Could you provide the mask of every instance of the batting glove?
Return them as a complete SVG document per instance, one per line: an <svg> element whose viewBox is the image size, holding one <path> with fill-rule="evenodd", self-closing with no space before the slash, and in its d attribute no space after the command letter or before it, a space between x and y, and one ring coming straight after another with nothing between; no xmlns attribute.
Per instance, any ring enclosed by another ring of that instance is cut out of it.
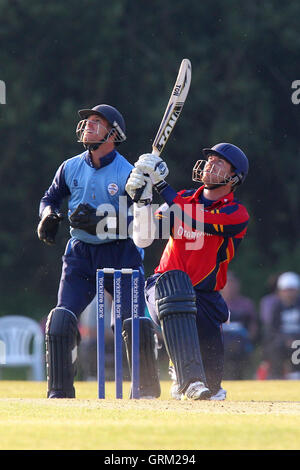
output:
<svg viewBox="0 0 300 470"><path fill-rule="evenodd" d="M159 157L153 154L144 154L139 157L139 160L135 163L135 167L139 169L143 173L150 176L153 185L156 185L162 182L168 176L169 172L168 168L165 162Z"/></svg>
<svg viewBox="0 0 300 470"><path fill-rule="evenodd" d="M143 204L148 204L152 202L152 196L153 198L152 189L153 185L151 180L149 176L143 174L138 168L134 168L130 174L126 184L125 189L128 194L134 202L139 202Z"/></svg>

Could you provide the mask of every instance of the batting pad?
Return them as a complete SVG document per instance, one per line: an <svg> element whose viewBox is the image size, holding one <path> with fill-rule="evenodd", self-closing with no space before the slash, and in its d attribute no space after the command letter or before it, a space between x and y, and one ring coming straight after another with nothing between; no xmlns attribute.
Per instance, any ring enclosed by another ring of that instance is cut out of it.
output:
<svg viewBox="0 0 300 470"><path fill-rule="evenodd" d="M174 365L175 370L179 386L179 392L183 394L189 384L196 381L200 381L206 384L206 379L201 354L196 322L196 314L197 310L195 302L196 298L194 290L188 275L182 271L178 270L173 270L165 273L160 276L156 282L155 290L155 295L158 313L161 324L164 341L170 359Z"/></svg>

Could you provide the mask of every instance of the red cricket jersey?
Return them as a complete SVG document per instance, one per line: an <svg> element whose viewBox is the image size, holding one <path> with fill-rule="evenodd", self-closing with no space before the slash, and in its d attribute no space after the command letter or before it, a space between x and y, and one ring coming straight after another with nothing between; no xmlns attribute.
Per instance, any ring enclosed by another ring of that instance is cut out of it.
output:
<svg viewBox="0 0 300 470"><path fill-rule="evenodd" d="M171 192L171 196L165 198L173 214L170 237L162 255L159 265L155 270L156 274L176 269L182 270L190 276L193 286L197 289L209 291L214 290L219 292L226 284L228 265L233 258L240 243L246 233L249 217L247 210L234 197L233 191L205 208L199 201L199 197L203 193L204 185L196 190L183 190L176 194ZM166 216L159 209L156 214L161 224Z"/></svg>

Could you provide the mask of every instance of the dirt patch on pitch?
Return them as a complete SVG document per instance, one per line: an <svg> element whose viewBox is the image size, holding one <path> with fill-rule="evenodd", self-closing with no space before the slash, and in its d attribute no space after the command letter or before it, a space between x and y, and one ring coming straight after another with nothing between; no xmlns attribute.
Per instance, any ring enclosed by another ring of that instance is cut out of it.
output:
<svg viewBox="0 0 300 470"><path fill-rule="evenodd" d="M0 399L0 402L6 401L24 403L40 405L51 407L64 407L68 406L73 407L93 409L148 410L152 412L171 412L194 413L237 414L263 414L278 415L282 414L289 415L300 415L300 402L285 402L281 401L259 402L253 401L249 402L233 401L214 402L206 401L185 401L163 400L118 400L114 399L96 400L89 400L79 399L71 400L61 399L57 400L37 399Z"/></svg>
<svg viewBox="0 0 300 470"><path fill-rule="evenodd" d="M96 402L95 406L104 407L117 407L131 409L149 409L152 411L164 412L173 411L187 413L205 413L228 414L285 414L300 415L300 402L233 402L228 401L220 402L198 401L194 402L180 401L180 402L157 400L150 401L146 400L124 401L121 403L114 401L103 403Z"/></svg>

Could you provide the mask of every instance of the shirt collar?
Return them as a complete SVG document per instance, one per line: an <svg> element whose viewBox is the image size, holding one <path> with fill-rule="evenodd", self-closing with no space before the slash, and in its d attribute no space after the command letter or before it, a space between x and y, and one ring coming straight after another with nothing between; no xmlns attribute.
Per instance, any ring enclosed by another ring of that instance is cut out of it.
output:
<svg viewBox="0 0 300 470"><path fill-rule="evenodd" d="M101 157L100 161L101 165L99 169L100 169L110 164L114 160L117 155L117 153L115 149L109 153L102 157ZM94 168L94 167L89 150L86 151L85 159L86 163L91 167Z"/></svg>
<svg viewBox="0 0 300 470"><path fill-rule="evenodd" d="M217 207L232 201L234 199L234 195L233 192L231 192L221 198L217 199L219 200L212 201L211 208ZM204 187L204 185L197 189L192 197L193 199L198 200L199 200L199 196L203 193Z"/></svg>

